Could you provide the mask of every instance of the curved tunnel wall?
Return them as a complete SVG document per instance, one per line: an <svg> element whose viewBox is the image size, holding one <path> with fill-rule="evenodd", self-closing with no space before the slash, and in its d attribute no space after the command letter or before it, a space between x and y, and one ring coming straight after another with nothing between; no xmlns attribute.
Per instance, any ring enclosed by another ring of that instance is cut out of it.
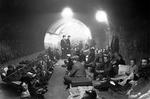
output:
<svg viewBox="0 0 150 99"><path fill-rule="evenodd" d="M11 49L15 50L15 52L19 52L21 47L22 51L22 52L26 52L23 50L27 50L27 54L33 53L44 49L44 40L45 34L50 26L54 23L61 18L59 13L44 13L42 14L17 14L13 15L2 14L0 17L0 40L1 40L0 42L15 42L12 44L7 44L10 48ZM98 23L97 23L94 17L86 15L87 14L76 13L76 14L75 18L80 20L82 22L89 27L92 33L92 37L95 38L98 43L97 43L101 48L105 47L104 40L105 42L105 36L106 36L102 28L99 27L103 27Z"/></svg>
<svg viewBox="0 0 150 99"><path fill-rule="evenodd" d="M52 14L32 15L33 14L27 15L19 15L21 14L16 15L12 15L2 14L0 17L0 55L0 63L3 63L3 61L7 61L16 58L31 54L35 52L40 51L44 49L44 39L45 33L47 30L50 24L51 23L55 20L57 13L56 15Z"/></svg>
<svg viewBox="0 0 150 99"><path fill-rule="evenodd" d="M117 34L119 38L120 42L120 52L124 54L122 55L128 57L134 52L136 55L136 53L140 54L139 57L143 54L148 55L150 55L150 39L149 41L150 33L150 28L149 5L148 0L141 2L140 1L134 2L134 0L110 0L108 3L108 0L101 0L104 2L94 2L90 0L85 0L86 2L90 1L91 2L85 4L85 6L83 6L81 2L77 3L79 1L73 0L76 2L72 3L70 2L74 8L78 7L77 11L85 13L82 15L78 14L76 17L84 23L88 25L95 36L95 39L98 39L100 47L102 47L105 45L103 43L105 36L102 29L101 28L102 33L98 33L99 30L100 32L99 24L95 21L94 16L90 16L85 14L86 13L90 13L94 14L95 9L99 9L100 6L106 8L111 17L113 22L111 22L112 24L111 30L112 34ZM33 0L31 3L31 0L22 0L25 2L23 2L19 0L2 0L0 6L0 8L4 8L4 12L7 13L8 14L2 14L3 12L1 12L0 21L0 43L9 43L8 48L10 47L16 49L18 48L20 50L18 47L18 42L17 42L16 46L15 44L10 44L7 40L12 42L12 41L16 43L16 41L21 42L19 46L24 49L33 50L31 51L36 51L44 49L44 37L45 33L50 25L60 18L58 14L54 13L48 14L48 12L54 12L61 11L61 10L68 1L64 0L66 2L59 2L59 0L57 0L58 5L54 6L55 2L49 2L52 0L44 0L44 4L42 4L43 0ZM37 14L23 14L24 13L35 13ZM44 14L38 14L36 13L38 12L42 13ZM18 13L23 13L21 14L16 14ZM58 9L55 8L58 7ZM16 2L19 1L18 3ZM3 5L4 2L4 7ZM94 5L96 4L97 6ZM50 8L52 7L53 9Z"/></svg>
<svg viewBox="0 0 150 99"><path fill-rule="evenodd" d="M48 13L44 14L39 14L19 15L8 15L4 14L0 16L0 42L10 41L12 43L12 41L17 43L15 44L8 44L9 47L13 49L19 49L16 51L20 50L20 48L24 49L29 50L30 53L42 50L44 49L44 37L46 32L51 24L56 22L60 17L59 13ZM119 27L120 25L115 24L115 22L112 23L114 23L112 28L112 34L114 33L118 35L120 40L120 51L126 58L130 57L131 53L137 53L141 54L136 57L140 57L143 53L148 56L149 50L149 43L150 45L148 38L150 37L149 32L149 23L147 20L145 24L143 21L143 23L137 20L138 21L132 22L126 26L125 26L121 28ZM93 17L83 14L76 14L76 18L80 20L84 23L90 28L92 32L92 36L98 41L98 45L103 48L106 45L102 42L105 41L105 36L106 36L102 28L99 28L103 26L96 22L96 21ZM139 28L136 28L137 27L133 25L138 24L139 24ZM135 28L130 29L130 26L134 26Z"/></svg>

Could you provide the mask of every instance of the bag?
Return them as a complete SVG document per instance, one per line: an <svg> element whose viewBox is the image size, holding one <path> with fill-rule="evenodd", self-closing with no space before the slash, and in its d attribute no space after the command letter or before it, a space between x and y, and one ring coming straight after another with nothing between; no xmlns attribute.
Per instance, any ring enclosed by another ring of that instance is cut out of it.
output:
<svg viewBox="0 0 150 99"><path fill-rule="evenodd" d="M89 79L85 77L74 77L71 82L72 87L83 86L92 86L92 81Z"/></svg>

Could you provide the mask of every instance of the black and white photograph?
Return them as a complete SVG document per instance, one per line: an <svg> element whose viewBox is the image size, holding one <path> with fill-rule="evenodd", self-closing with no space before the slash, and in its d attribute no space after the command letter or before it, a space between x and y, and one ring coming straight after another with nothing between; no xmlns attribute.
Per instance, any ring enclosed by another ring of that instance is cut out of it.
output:
<svg viewBox="0 0 150 99"><path fill-rule="evenodd" d="M150 0L0 0L0 99L150 99Z"/></svg>

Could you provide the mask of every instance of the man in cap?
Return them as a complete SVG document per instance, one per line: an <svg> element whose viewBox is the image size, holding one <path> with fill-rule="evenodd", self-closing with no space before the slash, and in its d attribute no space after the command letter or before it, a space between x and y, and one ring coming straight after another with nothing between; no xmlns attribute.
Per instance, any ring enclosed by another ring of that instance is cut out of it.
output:
<svg viewBox="0 0 150 99"><path fill-rule="evenodd" d="M67 54L70 54L71 52L71 48L70 37L72 36L68 35L68 37L66 41L67 45Z"/></svg>
<svg viewBox="0 0 150 99"><path fill-rule="evenodd" d="M63 37L61 41L61 48L62 54L62 58L66 58L67 45L66 36L67 35L63 35Z"/></svg>

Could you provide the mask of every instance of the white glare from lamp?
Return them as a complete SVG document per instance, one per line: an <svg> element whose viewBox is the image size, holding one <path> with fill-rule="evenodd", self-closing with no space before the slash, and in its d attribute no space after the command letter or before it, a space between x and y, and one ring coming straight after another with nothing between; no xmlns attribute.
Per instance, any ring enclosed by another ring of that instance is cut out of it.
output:
<svg viewBox="0 0 150 99"><path fill-rule="evenodd" d="M61 14L62 17L65 18L72 18L73 17L73 13L71 9L72 8L66 7L68 8L64 8Z"/></svg>
<svg viewBox="0 0 150 99"><path fill-rule="evenodd" d="M98 22L102 22L108 24L108 22L107 15L105 11L97 11L96 16L95 17Z"/></svg>
<svg viewBox="0 0 150 99"><path fill-rule="evenodd" d="M58 44L60 40L58 36L56 35L51 35L48 33L46 33L44 40L45 47L47 50L48 47L57 48L58 46Z"/></svg>

